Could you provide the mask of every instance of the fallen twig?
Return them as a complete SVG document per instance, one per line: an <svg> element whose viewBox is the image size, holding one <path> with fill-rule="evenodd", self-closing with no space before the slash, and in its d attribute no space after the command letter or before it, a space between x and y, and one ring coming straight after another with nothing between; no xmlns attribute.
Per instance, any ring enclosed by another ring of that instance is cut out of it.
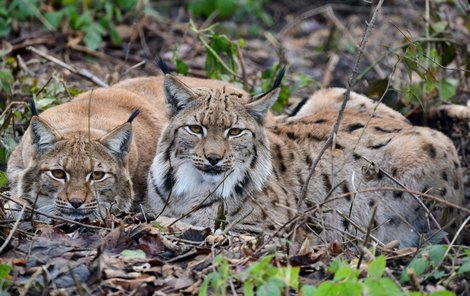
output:
<svg viewBox="0 0 470 296"><path fill-rule="evenodd" d="M109 85L93 74L86 69L82 69L78 70L73 66L69 65L62 61L50 55L39 50L32 46L28 46L27 49L42 57L43 58L48 60L68 70L73 73L82 77L89 80L90 81L101 87L108 87Z"/></svg>

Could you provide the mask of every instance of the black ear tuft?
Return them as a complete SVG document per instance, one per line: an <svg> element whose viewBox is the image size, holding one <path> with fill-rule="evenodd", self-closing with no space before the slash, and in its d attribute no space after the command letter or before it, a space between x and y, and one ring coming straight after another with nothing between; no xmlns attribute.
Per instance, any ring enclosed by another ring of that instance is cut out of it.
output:
<svg viewBox="0 0 470 296"><path fill-rule="evenodd" d="M130 116L128 120L127 121L128 123L132 123L132 122L141 112L141 110L137 108L138 109L133 110L133 111Z"/></svg>
<svg viewBox="0 0 470 296"><path fill-rule="evenodd" d="M34 99L32 98L29 99L29 104L31 112L33 116L37 116L38 114Z"/></svg>
<svg viewBox="0 0 470 296"><path fill-rule="evenodd" d="M279 72L273 85L270 91L276 89L274 88L278 88L281 84L283 78L285 74L286 68L284 65Z"/></svg>
<svg viewBox="0 0 470 296"><path fill-rule="evenodd" d="M159 56L157 63L159 67L164 74L169 74L171 73L170 69L163 59L160 57Z"/></svg>

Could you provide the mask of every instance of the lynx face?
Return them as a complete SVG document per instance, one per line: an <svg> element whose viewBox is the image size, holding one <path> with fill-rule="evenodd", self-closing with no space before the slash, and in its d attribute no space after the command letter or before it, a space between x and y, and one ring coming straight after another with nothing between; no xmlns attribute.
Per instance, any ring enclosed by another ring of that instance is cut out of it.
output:
<svg viewBox="0 0 470 296"><path fill-rule="evenodd" d="M167 75L165 82L168 112L170 116L170 120L161 138L157 151L157 155L152 166L149 182L153 188L150 192L166 199L170 191L173 195L189 198L213 193L215 199L235 197L252 187L260 190L271 171L270 150L262 123L268 109L277 97L277 89L258 97L253 98L251 103L243 104L238 99L241 95L228 89L189 88L175 77Z"/></svg>
<svg viewBox="0 0 470 296"><path fill-rule="evenodd" d="M131 128L130 123L123 124L99 139L88 139L88 134L81 132L77 132L67 136L61 136L41 118L33 117L30 128L33 151L32 161L21 177L19 184L20 197L26 200L38 210L45 213L75 219L85 218L96 219L106 214L105 209L110 209L111 212L126 211L130 210L133 195L132 184L127 167L127 156L131 140Z"/></svg>

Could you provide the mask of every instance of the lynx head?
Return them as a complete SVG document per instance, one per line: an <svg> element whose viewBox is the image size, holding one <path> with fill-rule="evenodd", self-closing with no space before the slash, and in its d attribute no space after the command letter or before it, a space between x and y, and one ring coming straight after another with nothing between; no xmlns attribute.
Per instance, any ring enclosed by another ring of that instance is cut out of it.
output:
<svg viewBox="0 0 470 296"><path fill-rule="evenodd" d="M128 169L128 154L130 150L132 141L132 131L131 122L139 112L135 111L127 122L97 138L90 137L88 131L63 131L62 135L43 119L38 116L33 116L29 127L31 136L32 149L31 164L26 170L21 180L21 197L29 201L37 210L50 214L75 219L85 218L96 219L105 214L105 209L109 209L113 212L130 210L133 196L132 184ZM94 130L90 130L90 135L96 134Z"/></svg>
<svg viewBox="0 0 470 296"><path fill-rule="evenodd" d="M201 195L211 192L218 198L234 197L252 189L260 190L272 169L268 140L263 123L268 110L277 99L279 92L278 85L266 93L253 97L249 100L240 99L246 92L231 87L215 88L197 87L191 88L174 76L166 74L164 84L169 121L161 136L156 156L153 163L149 180L159 195L166 196L170 193L177 196L188 196Z"/></svg>

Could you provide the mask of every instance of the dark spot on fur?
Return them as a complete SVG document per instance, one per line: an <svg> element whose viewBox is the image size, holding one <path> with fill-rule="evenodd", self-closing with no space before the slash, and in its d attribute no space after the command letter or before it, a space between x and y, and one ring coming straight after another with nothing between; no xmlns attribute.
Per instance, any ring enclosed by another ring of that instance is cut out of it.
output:
<svg viewBox="0 0 470 296"><path fill-rule="evenodd" d="M294 158L295 158L293 153L291 151L289 155L290 160L294 160Z"/></svg>
<svg viewBox="0 0 470 296"><path fill-rule="evenodd" d="M401 224L401 218L398 216L392 216L394 217L390 217L389 223L395 226L399 226L397 225Z"/></svg>
<svg viewBox="0 0 470 296"><path fill-rule="evenodd" d="M346 129L348 133L349 132L350 133L358 129L360 129L364 127L364 125L360 123L353 123L355 124L348 125Z"/></svg>
<svg viewBox="0 0 470 296"><path fill-rule="evenodd" d="M320 175L322 176L323 183L325 187L328 192L332 189L332 186L330 181L328 175L324 174Z"/></svg>
<svg viewBox="0 0 470 296"><path fill-rule="evenodd" d="M350 222L345 219L343 219L342 224L345 229L349 229L348 228L350 224Z"/></svg>
<svg viewBox="0 0 470 296"><path fill-rule="evenodd" d="M253 157L251 161L250 166L253 169L254 168L257 162L258 156L257 148L255 145L253 148Z"/></svg>
<svg viewBox="0 0 470 296"><path fill-rule="evenodd" d="M313 122L316 124L321 124L326 122L326 120L324 119L319 119Z"/></svg>
<svg viewBox="0 0 470 296"><path fill-rule="evenodd" d="M445 197L447 193L447 189L445 186L442 190L442 197Z"/></svg>
<svg viewBox="0 0 470 296"><path fill-rule="evenodd" d="M286 134L288 138L292 140L296 140L297 139L297 135L295 133L291 132L287 132Z"/></svg>
<svg viewBox="0 0 470 296"><path fill-rule="evenodd" d="M250 184L251 180L250 176L247 174L246 174L243 180L238 183L235 187L235 193L239 196L241 196L243 193L245 188Z"/></svg>
<svg viewBox="0 0 470 296"><path fill-rule="evenodd" d="M374 207L376 205L376 201L372 199L371 200L370 199L368 203L369 207Z"/></svg>
<svg viewBox="0 0 470 296"><path fill-rule="evenodd" d="M374 144L376 145L370 145L366 147L373 149L378 149L383 147L387 145L391 140L391 138L382 143Z"/></svg>
<svg viewBox="0 0 470 296"><path fill-rule="evenodd" d="M421 207L420 206L416 206L418 207L415 207L414 212L416 213L420 211Z"/></svg>
<svg viewBox="0 0 470 296"><path fill-rule="evenodd" d="M379 180L383 178L383 171L381 170L379 170L377 174L377 179L379 179Z"/></svg>
<svg viewBox="0 0 470 296"><path fill-rule="evenodd" d="M402 198L403 196L403 192L399 191L394 191L393 195L395 199L396 198Z"/></svg>
<svg viewBox="0 0 470 296"><path fill-rule="evenodd" d="M428 192L429 188L426 184L421 191L421 192L426 193Z"/></svg>
<svg viewBox="0 0 470 296"><path fill-rule="evenodd" d="M392 175L394 178L397 174L398 169L397 168L393 168L392 171Z"/></svg>
<svg viewBox="0 0 470 296"><path fill-rule="evenodd" d="M269 225L268 228L270 231L275 231L276 229L277 228L273 225Z"/></svg>
<svg viewBox="0 0 470 296"><path fill-rule="evenodd" d="M355 153L353 153L353 158L356 160L360 159L361 157L359 154Z"/></svg>
<svg viewBox="0 0 470 296"><path fill-rule="evenodd" d="M457 161L454 161L453 163L455 168L458 169L459 167L459 165Z"/></svg>
<svg viewBox="0 0 470 296"><path fill-rule="evenodd" d="M373 227L374 229L378 228L379 225L376 219L374 219L373 223Z"/></svg>
<svg viewBox="0 0 470 296"><path fill-rule="evenodd" d="M436 156L436 150L434 146L430 143L429 143L422 145L422 149L428 153L430 157L434 159Z"/></svg>
<svg viewBox="0 0 470 296"><path fill-rule="evenodd" d="M310 156L308 154L306 157L306 162L309 167L312 165L312 160Z"/></svg>
<svg viewBox="0 0 470 296"><path fill-rule="evenodd" d="M344 150L344 146L341 145L337 143L336 142L335 147L336 149L340 150Z"/></svg>
<svg viewBox="0 0 470 296"><path fill-rule="evenodd" d="M280 169L281 173L285 173L287 168L286 167L284 163L282 161L280 164Z"/></svg>
<svg viewBox="0 0 470 296"><path fill-rule="evenodd" d="M459 184L458 180L455 180L454 182L454 186L453 186L455 190L459 189Z"/></svg>
<svg viewBox="0 0 470 296"><path fill-rule="evenodd" d="M344 194L350 193L350 190L347 183L345 182L343 182L341 187ZM351 201L351 195L345 195L344 197L347 201Z"/></svg>
<svg viewBox="0 0 470 296"><path fill-rule="evenodd" d="M441 175L443 180L446 181L448 181L448 177L446 171L443 171Z"/></svg>
<svg viewBox="0 0 470 296"><path fill-rule="evenodd" d="M166 175L163 186L164 186L164 190L168 192L169 191L171 190L175 182L175 181L172 168L171 167Z"/></svg>

